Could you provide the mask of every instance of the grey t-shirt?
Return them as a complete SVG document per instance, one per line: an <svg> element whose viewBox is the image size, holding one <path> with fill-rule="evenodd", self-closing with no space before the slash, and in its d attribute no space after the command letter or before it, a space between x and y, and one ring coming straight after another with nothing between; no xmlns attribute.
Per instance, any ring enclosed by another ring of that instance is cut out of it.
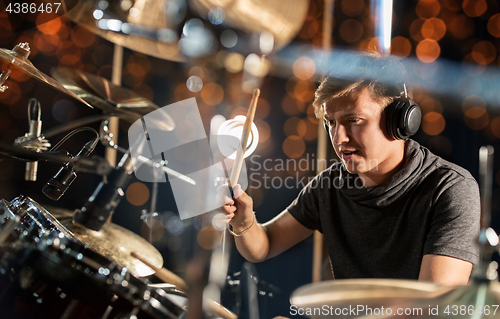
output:
<svg viewBox="0 0 500 319"><path fill-rule="evenodd" d="M311 180L287 209L301 224L310 229L316 229L323 233L335 278L339 279L352 278L395 278L418 279L422 257L427 254L445 255L476 263L479 257L477 238L479 232L480 212L479 190L477 183L468 171L433 154L413 140L408 140L406 146L405 166L386 182L381 185L366 188L362 186L358 176L348 173L342 163L336 163Z"/></svg>

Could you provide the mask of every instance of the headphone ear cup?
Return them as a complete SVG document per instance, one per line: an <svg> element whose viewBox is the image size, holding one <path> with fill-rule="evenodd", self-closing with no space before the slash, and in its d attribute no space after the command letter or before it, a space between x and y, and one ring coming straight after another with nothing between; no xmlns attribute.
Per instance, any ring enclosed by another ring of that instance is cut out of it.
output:
<svg viewBox="0 0 500 319"><path fill-rule="evenodd" d="M406 98L396 98L386 109L386 124L389 137L395 139L407 139L418 131L422 118L421 108L414 102Z"/></svg>

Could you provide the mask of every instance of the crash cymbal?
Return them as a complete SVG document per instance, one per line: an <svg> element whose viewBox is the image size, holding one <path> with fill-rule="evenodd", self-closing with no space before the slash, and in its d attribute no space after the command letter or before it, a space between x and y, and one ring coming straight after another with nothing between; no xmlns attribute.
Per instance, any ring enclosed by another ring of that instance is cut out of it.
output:
<svg viewBox="0 0 500 319"><path fill-rule="evenodd" d="M272 39L266 48L261 47L262 54L268 54L288 44L296 35L302 26L309 8L309 0L285 0L277 1L255 0L248 1L238 0L226 1L210 0L132 0L127 2L82 0L74 9L65 14L68 18L109 41L141 53L163 59L180 62L193 58L199 58L216 53L220 45L217 33L230 28L248 33L243 39L232 32L230 36L238 40L231 46L226 46L246 55L252 41L250 35L265 32L272 35ZM203 22L199 19L202 15L210 21Z"/></svg>
<svg viewBox="0 0 500 319"><path fill-rule="evenodd" d="M163 59L180 62L184 60L178 44L177 26L176 24L181 22L185 14L186 5L184 0L166 1L149 0L137 1L130 1L128 6L116 1L105 1L84 0L78 2L74 9L66 13L66 17L90 30L97 35L111 42L141 53Z"/></svg>
<svg viewBox="0 0 500 319"><path fill-rule="evenodd" d="M349 279L347 280L337 280L314 283L301 287L294 291L290 299L292 305L306 310L310 309L327 307L328 309L350 309L355 308L360 309L353 312L340 313L344 317L361 317L362 310L356 306L381 309L382 307L389 308L398 305L405 305L414 303L420 300L426 300L443 295L450 291L455 287L444 286L431 283L408 280L382 279Z"/></svg>
<svg viewBox="0 0 500 319"><path fill-rule="evenodd" d="M13 67L25 73L39 81L52 87L61 92L66 94L88 106L93 107L89 104L71 91L65 88L63 85L47 75L39 71L28 59L30 49L28 43L22 43L16 46L14 50L0 49L0 61L7 63L4 69L2 65L3 71L1 77L2 82L0 85L7 79L11 72L11 68Z"/></svg>
<svg viewBox="0 0 500 319"><path fill-rule="evenodd" d="M255 0L248 1L246 0L222 1L218 0L193 0L189 2L201 12L210 16L221 12L224 18L224 23L236 29L251 33L258 33L266 31L272 34L274 38L274 49L277 50L288 44L297 34L300 30L304 21L309 8L309 0L283 0L279 1Z"/></svg>
<svg viewBox="0 0 500 319"><path fill-rule="evenodd" d="M158 250L142 237L122 227L110 222L106 223L99 231L95 231L77 224L67 222L63 223L75 236L92 250L114 261L119 265L128 269L135 277L142 277L152 275L154 271L142 262L131 256L131 252L136 251L140 251L142 255L146 256L150 262L158 267L162 267L163 263L163 259Z"/></svg>
<svg viewBox="0 0 500 319"><path fill-rule="evenodd" d="M156 267L163 267L163 259L158 250L142 237L118 225L108 222L102 227L100 231L94 231L72 222L74 211L47 205L45 206L49 212L58 220L77 238L92 250L115 262L119 265L128 269L134 276L139 277L149 276L155 271L139 260L131 256L131 252L138 251L144 256Z"/></svg>

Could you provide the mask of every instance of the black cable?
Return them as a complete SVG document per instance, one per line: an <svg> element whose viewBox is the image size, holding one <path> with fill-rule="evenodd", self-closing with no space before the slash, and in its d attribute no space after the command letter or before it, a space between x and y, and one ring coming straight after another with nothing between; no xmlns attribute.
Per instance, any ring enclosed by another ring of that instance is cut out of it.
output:
<svg viewBox="0 0 500 319"><path fill-rule="evenodd" d="M94 129L89 127L81 127L83 128L76 129L72 131L69 133L64 137L55 145L48 151L51 152L55 151L64 143L70 138L76 134L83 131L90 131L95 133L96 135L96 139L95 137L93 144L95 149L95 145L97 145L97 141L99 141L100 137L98 132Z"/></svg>

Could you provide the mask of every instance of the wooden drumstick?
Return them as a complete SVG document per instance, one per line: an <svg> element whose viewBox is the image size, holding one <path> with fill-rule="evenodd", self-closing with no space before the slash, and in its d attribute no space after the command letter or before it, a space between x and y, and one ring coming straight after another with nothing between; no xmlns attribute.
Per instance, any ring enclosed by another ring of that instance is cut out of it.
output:
<svg viewBox="0 0 500 319"><path fill-rule="evenodd" d="M131 252L131 255L151 268L156 272L156 276L160 279L167 283L173 284L180 290L186 292L188 291L188 287L185 281L180 277L174 273L162 267L161 268L156 266L140 255L135 252ZM237 316L232 312L213 300L207 299L206 305L209 311L219 317L226 319L237 319Z"/></svg>
<svg viewBox="0 0 500 319"><path fill-rule="evenodd" d="M135 252L131 252L132 256L145 264L156 272L156 276L163 281L174 285L182 291L187 291L188 287L185 281L180 277L174 273L165 268L161 268L156 266L142 256Z"/></svg>
<svg viewBox="0 0 500 319"><path fill-rule="evenodd" d="M253 96L247 114L245 122L243 126L243 130L240 145L242 147L238 148L235 160L231 174L229 184L230 187L237 184L243 162L244 156L247 146L248 137L249 137L253 121L258 100L260 95L260 91L258 88L253 91Z"/></svg>

